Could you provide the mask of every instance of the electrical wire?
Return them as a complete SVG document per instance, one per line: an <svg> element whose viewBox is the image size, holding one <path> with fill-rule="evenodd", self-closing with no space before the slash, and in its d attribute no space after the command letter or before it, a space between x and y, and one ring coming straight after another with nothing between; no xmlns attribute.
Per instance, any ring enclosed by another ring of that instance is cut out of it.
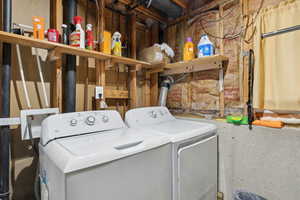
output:
<svg viewBox="0 0 300 200"><path fill-rule="evenodd" d="M249 21L249 15L245 15L248 19L246 24L245 27L242 27L241 30L236 33L232 34L226 34L223 36L217 36L211 33L206 30L203 24L203 20L204 21L208 23L213 22L218 22L222 21L232 14L233 10L236 10L233 8L225 15L218 19L214 20L209 20L201 19L200 17L200 25L205 34L206 34L211 37L218 39L225 40L233 40L243 35L243 39L246 43L250 43L253 38L256 31L256 28L255 28L248 39L245 39L246 31L247 33L248 28L254 24L262 9L264 2L264 0L260 0L260 5L256 12L255 16L251 22L250 24Z"/></svg>
<svg viewBox="0 0 300 200"><path fill-rule="evenodd" d="M208 20L204 19L203 21L204 21L208 23L213 23L222 21L231 15L235 9L236 8L233 8L223 16L217 19L213 20Z"/></svg>
<svg viewBox="0 0 300 200"><path fill-rule="evenodd" d="M254 29L251 34L249 38L247 39L245 39L248 28L252 26L255 22L261 11L263 7L264 1L266 0L261 0L260 5L258 9L254 18L253 18L251 23L246 26L244 37L244 42L248 43L247 44L251 43L252 40L254 36L256 31L256 27L254 27ZM247 15L245 16L249 18L248 19L250 18L249 15Z"/></svg>
<svg viewBox="0 0 300 200"><path fill-rule="evenodd" d="M202 20L200 20L200 23L199 23L201 27L201 28L204 32L204 33L213 38L224 40L226 39L228 40L232 40L238 38L241 34L243 30L242 28L238 33L237 33L229 35L231 34L225 34L225 36L221 37L222 36L217 36L207 31L204 26L202 22Z"/></svg>

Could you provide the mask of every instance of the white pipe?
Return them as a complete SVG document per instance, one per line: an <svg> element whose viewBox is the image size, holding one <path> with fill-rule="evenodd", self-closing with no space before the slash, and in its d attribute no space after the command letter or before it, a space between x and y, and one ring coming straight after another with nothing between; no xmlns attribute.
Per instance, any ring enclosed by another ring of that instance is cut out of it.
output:
<svg viewBox="0 0 300 200"><path fill-rule="evenodd" d="M13 25L18 27L21 28L31 30L33 30L33 27L28 25L23 24L19 24L15 23Z"/></svg>
<svg viewBox="0 0 300 200"><path fill-rule="evenodd" d="M42 71L41 66L41 65L38 52L37 48L33 48L35 49L35 51L37 62L39 73L40 79L42 86L44 97L45 103L47 108L48 107L49 107L48 97L47 96L46 89L45 85Z"/></svg>
<svg viewBox="0 0 300 200"><path fill-rule="evenodd" d="M29 98L28 91L26 85L24 73L22 61L20 51L20 47L18 44L16 45L17 55L19 66L20 74L21 78L24 91L25 95L26 102L29 109L31 109L31 103Z"/></svg>

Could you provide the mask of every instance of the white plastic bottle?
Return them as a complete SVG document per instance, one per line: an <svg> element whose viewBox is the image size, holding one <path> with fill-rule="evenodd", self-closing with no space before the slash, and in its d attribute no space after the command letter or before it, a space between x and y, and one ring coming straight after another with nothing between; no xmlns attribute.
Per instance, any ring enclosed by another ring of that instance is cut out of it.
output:
<svg viewBox="0 0 300 200"><path fill-rule="evenodd" d="M85 33L81 26L81 24L82 18L79 16L75 16L73 19L74 23L76 26L75 30L70 35L70 45L74 47L85 48Z"/></svg>
<svg viewBox="0 0 300 200"><path fill-rule="evenodd" d="M210 56L214 55L214 47L212 42L211 42L206 34L205 34L203 35L202 35L200 40L198 44L198 58L204 57L205 56Z"/></svg>

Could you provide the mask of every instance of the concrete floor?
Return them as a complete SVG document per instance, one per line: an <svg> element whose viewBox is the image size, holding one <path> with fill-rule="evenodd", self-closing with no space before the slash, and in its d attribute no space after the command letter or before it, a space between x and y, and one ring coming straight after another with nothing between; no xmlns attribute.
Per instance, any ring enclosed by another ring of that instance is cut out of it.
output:
<svg viewBox="0 0 300 200"><path fill-rule="evenodd" d="M236 126L222 122L208 121L216 124L219 128L219 150L220 154L219 177L220 191L224 192L225 196L225 200L233 200L232 194L235 190L244 190L258 194L270 200L295 200L300 199L300 130L291 128L276 129L260 127L256 127L250 132L247 126Z"/></svg>

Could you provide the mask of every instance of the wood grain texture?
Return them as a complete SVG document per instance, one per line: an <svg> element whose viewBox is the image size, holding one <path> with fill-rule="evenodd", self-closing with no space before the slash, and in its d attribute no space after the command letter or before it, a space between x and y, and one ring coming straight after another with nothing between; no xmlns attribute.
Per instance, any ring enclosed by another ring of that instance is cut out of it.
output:
<svg viewBox="0 0 300 200"><path fill-rule="evenodd" d="M205 57L189 61L185 61L174 63L168 64L163 67L166 69L163 73L163 75L170 75L186 73L204 71L209 70L220 69L219 63L224 61L228 61L228 58L224 56L220 55L215 55L213 56Z"/></svg>
<svg viewBox="0 0 300 200"><path fill-rule="evenodd" d="M112 59L114 63L119 63L127 65L136 66L134 65L150 66L151 64L146 62L140 61L130 58L123 57L110 55L106 54L96 51L77 48L62 44L47 41L43 40L34 39L32 38L14 34L1 31L0 32L0 41L15 44L20 44L20 45L33 47L51 50L55 51L59 54L67 54L80 56L98 59L101 60L105 60Z"/></svg>
<svg viewBox="0 0 300 200"><path fill-rule="evenodd" d="M159 88L158 85L158 73L153 73L152 75L151 73L150 80L150 102L151 106L153 106L157 105L158 97L159 90L157 89Z"/></svg>

